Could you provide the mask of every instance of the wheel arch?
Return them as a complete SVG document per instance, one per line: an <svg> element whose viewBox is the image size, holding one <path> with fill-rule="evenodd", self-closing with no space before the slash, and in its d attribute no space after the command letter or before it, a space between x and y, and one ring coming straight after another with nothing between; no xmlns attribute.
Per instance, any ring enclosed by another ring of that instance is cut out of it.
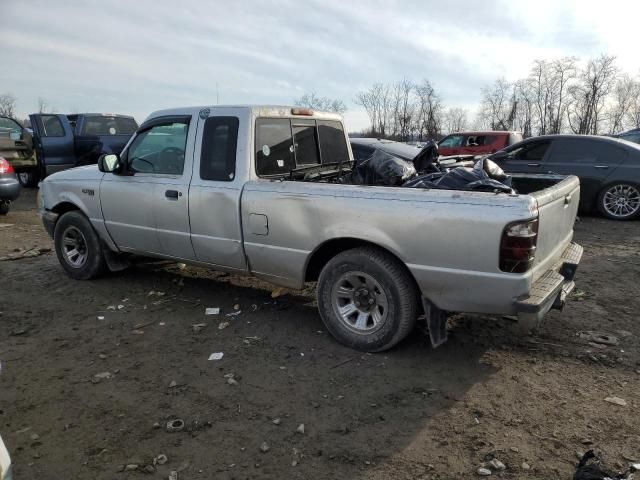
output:
<svg viewBox="0 0 640 480"><path fill-rule="evenodd" d="M402 259L396 253L389 249L374 242L352 237L342 237L328 240L319 245L309 256L306 263L304 273L304 281L307 282L317 281L322 269L327 262L337 255L343 252L354 248L365 247L371 247L385 252L395 258L402 267L406 270L413 282L417 292L421 295L421 290L413 274Z"/></svg>

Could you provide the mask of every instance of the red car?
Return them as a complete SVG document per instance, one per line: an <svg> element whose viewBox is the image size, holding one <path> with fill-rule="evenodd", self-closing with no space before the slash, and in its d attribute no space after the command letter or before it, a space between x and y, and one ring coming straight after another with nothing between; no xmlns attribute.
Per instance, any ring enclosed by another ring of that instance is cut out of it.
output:
<svg viewBox="0 0 640 480"><path fill-rule="evenodd" d="M438 153L442 156L465 155L479 155L490 154L523 140L522 133L513 131L486 131L484 132L462 132L450 134L443 138L438 144Z"/></svg>

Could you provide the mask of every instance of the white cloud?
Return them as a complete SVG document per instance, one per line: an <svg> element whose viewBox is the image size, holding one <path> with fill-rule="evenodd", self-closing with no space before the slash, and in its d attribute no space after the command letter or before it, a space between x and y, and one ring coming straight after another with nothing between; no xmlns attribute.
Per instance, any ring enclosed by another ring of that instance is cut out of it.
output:
<svg viewBox="0 0 640 480"><path fill-rule="evenodd" d="M634 75L640 71L640 58L631 39L640 15L640 2L611 2L605 8L599 1L557 0L476 2L472 0L450 0L443 2L375 0L348 3L343 0L210 2L187 1L169 4L150 0L129 1L105 0L55 2L36 0L29 2L0 2L1 68L0 91L11 91L19 98L19 111L25 115L35 109L39 95L46 98L61 111L72 109L132 113L141 119L150 111L174 105L215 103L217 86L221 102L287 104L306 91L344 100L350 108L347 118L350 129L365 128L368 118L352 101L358 91L378 81L389 82L405 77L418 81L429 77L448 105L471 106L478 101L481 87L501 75L513 80L526 75L533 59L569 55L585 58L603 52L618 55L619 66Z"/></svg>

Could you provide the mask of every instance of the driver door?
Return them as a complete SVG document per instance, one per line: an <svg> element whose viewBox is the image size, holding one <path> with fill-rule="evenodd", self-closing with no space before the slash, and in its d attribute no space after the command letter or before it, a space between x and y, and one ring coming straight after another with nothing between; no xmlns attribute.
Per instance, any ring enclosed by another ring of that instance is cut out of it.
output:
<svg viewBox="0 0 640 480"><path fill-rule="evenodd" d="M195 128L190 127L191 117L157 117L142 125L133 139L122 155L122 160L128 167L130 174L124 175L105 174L101 183L100 194L103 213L106 227L114 241L122 250L143 253L148 253L188 260L195 258L190 236L188 204L188 194L193 155L193 139L187 140L195 135Z"/></svg>

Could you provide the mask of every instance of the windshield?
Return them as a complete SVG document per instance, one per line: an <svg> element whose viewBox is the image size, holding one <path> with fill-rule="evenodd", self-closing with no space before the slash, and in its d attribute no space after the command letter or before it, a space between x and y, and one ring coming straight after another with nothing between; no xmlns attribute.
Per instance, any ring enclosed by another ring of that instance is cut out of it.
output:
<svg viewBox="0 0 640 480"><path fill-rule="evenodd" d="M20 138L22 131L22 127L15 121L7 117L0 117L0 138L11 138L16 140Z"/></svg>

